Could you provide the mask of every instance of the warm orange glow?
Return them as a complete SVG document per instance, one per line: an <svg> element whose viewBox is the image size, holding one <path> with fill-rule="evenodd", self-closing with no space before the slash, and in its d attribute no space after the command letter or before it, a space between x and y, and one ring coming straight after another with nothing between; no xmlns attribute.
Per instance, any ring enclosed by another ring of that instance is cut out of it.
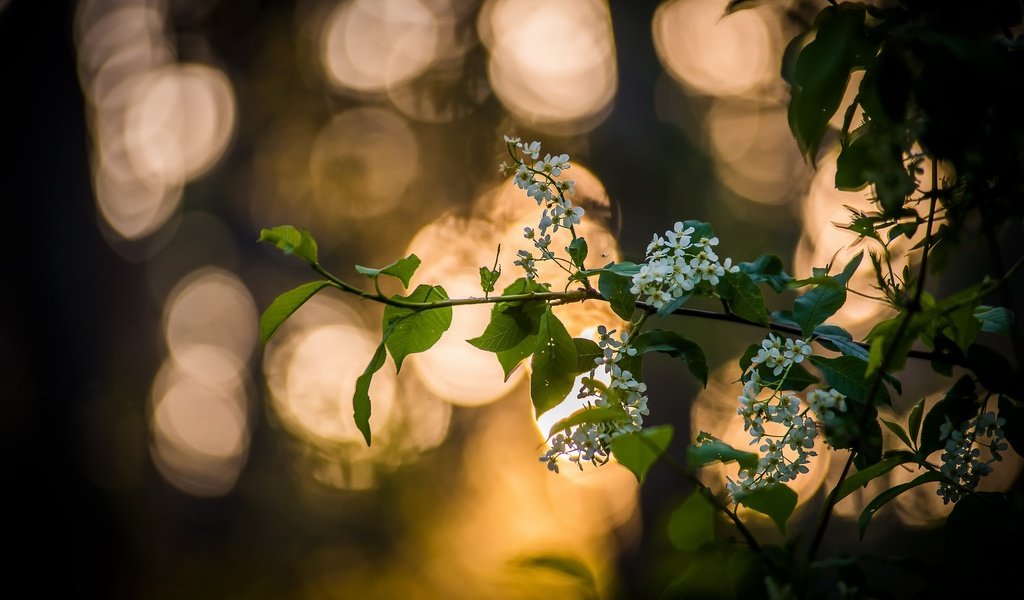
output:
<svg viewBox="0 0 1024 600"><path fill-rule="evenodd" d="M732 190L743 197L764 204L784 204L791 198L807 170L790 133L785 109L762 108L752 103L739 103L715 100L707 114L707 128L713 154L716 159L716 169L723 182Z"/></svg>
<svg viewBox="0 0 1024 600"><path fill-rule="evenodd" d="M779 26L773 13L754 9L741 11L723 18L728 0L676 0L660 5L655 15L652 27L656 50L663 65L678 81L699 92L711 95L746 95L766 86L776 81L779 47L778 34Z"/></svg>
<svg viewBox="0 0 1024 600"><path fill-rule="evenodd" d="M98 209L105 222L117 237L130 240L142 238L161 228L178 209L184 184L208 171L223 156L235 128L235 109L233 86L222 72L207 65L174 63L174 50L166 36L165 14L158 6L141 3L107 3L96 1L79 4L76 32L80 79L90 106L89 117L94 139L93 181Z"/></svg>
<svg viewBox="0 0 1024 600"><path fill-rule="evenodd" d="M309 160L310 178L317 213L328 217L363 218L379 216L394 208L418 171L419 151L416 138L404 119L387 110L370 107L348 110L337 115L320 130L313 144Z"/></svg>
<svg viewBox="0 0 1024 600"><path fill-rule="evenodd" d="M833 274L837 272L857 253L864 249L865 256L859 269L849 283L851 289L873 296L878 296L878 291L873 288L875 281L867 251L878 248L868 243L857 243L858 235L833 225L849 223L850 213L847 206L866 211L872 210L869 189L853 192L846 192L835 189L836 153L832 152L820 158L802 209L805 226L793 259L793 276L806 277L810 275L812 267L822 267L834 259ZM850 330L855 337L863 336L875 321L890 310L883 303L850 293L842 310L829 320ZM899 242L893 246L895 258L903 256L901 248L910 248ZM904 263L894 264L894 268L901 269Z"/></svg>
<svg viewBox="0 0 1024 600"><path fill-rule="evenodd" d="M154 382L151 401L152 455L156 466L167 481L184 492L200 496L219 496L227 493L232 489L245 462L249 437L246 392L239 376L224 377L221 371L214 381L198 379L168 358Z"/></svg>
<svg viewBox="0 0 1024 600"><path fill-rule="evenodd" d="M352 442L365 447L352 415L352 401L356 379L363 372L378 344L366 331L349 324L325 324L288 336L267 358L267 379L272 393L275 409L289 429L303 437L326 443ZM384 444L389 436L388 423L395 397L394 367L389 364L375 375L370 390L373 411L369 423L378 444Z"/></svg>
<svg viewBox="0 0 1024 600"><path fill-rule="evenodd" d="M255 303L244 284L233 274L218 268L208 267L194 272L182 280L171 293L164 310L164 331L169 350L176 359L188 368L201 368L202 359L194 360L189 352L193 346L204 345L223 349L242 362L247 361L254 347L257 328L257 317Z"/></svg>
<svg viewBox="0 0 1024 600"><path fill-rule="evenodd" d="M338 87L363 92L375 92L410 79L426 71L437 59L445 44L444 35L450 35L450 6L437 2L425 3L420 0L350 0L339 3L325 21L321 42L322 60L330 81Z"/></svg>
<svg viewBox="0 0 1024 600"><path fill-rule="evenodd" d="M492 87L503 104L521 120L540 130L561 133L579 133L593 128L606 116L617 87L616 64L610 18L606 4L597 0L564 0L557 2L542 0L491 0L482 10L478 26L481 36L491 53L488 72Z"/></svg>
<svg viewBox="0 0 1024 600"><path fill-rule="evenodd" d="M502 369L493 354L473 347L465 340L479 336L485 329L490 319L491 305L462 306L453 311L452 325L432 349L410 358L419 377L431 392L457 405L477 406L489 403L507 394L521 380L522 372L515 372L505 383ZM449 297L482 297L478 270L481 265L493 265L496 248L501 241L494 226L482 220L445 216L419 230L409 244L404 254L415 253L424 261L413 279L413 285L442 283ZM498 291L513 280L506 274L498 281ZM512 251L503 244L502 255Z"/></svg>
<svg viewBox="0 0 1024 600"><path fill-rule="evenodd" d="M190 180L206 172L223 154L234 130L235 104L232 85L221 71L200 64L180 64L153 71L137 82L125 118L126 147L138 175L145 180L164 182L181 182Z"/></svg>
<svg viewBox="0 0 1024 600"><path fill-rule="evenodd" d="M379 471L411 461L440 444L447 435L451 412L449 404L422 391L423 386L406 365L400 377L396 378L393 364L390 359L374 377L369 390L372 406L370 424L374 443L368 449L353 421L352 399L356 380L369 362L379 342L378 334L371 334L360 314L343 302L322 294L309 301L283 326L267 349L264 360L264 369L274 411L292 434L313 447L302 468L323 485L349 490L368 489L376 486Z"/></svg>

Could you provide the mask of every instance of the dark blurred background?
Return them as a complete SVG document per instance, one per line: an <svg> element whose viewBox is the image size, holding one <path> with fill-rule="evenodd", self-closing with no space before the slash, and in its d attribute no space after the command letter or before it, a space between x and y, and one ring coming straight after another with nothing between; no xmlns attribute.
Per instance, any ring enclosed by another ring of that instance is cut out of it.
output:
<svg viewBox="0 0 1024 600"><path fill-rule="evenodd" d="M260 228L287 223L313 231L328 269L359 283L353 264L380 266L414 251L425 261L415 281L442 283L453 297L478 294L477 268L492 263L499 243L504 285L512 282L522 226L537 221L536 206L497 174L506 133L542 141L547 151L571 154L592 257L640 261L650 236L685 218L710 221L721 239L721 254L741 261L776 252L793 274L853 255L852 237L826 224L844 219L844 205L866 206L867 194L834 191L834 154L823 157L816 172L804 165L785 122L787 91L778 74L783 47L811 11L787 1L721 18L726 1L476 0L0 0L6 228L2 287L3 445L14 471L6 486L14 561L9 571L45 589L92 591L103 597L522 598L578 597L580 581L562 573L530 567L526 557L546 555L577 562L591 572L602 597L650 597L687 567L662 530L689 487L657 464L643 488L619 465L553 475L539 461L546 427L575 408L570 401L536 424L523 368L504 383L495 359L464 344L486 325L487 309L458 311L452 329L433 351L414 357L397 377L389 363L374 382L374 447L365 448L351 420L351 391L379 339L380 307L327 293L302 308L265 349L257 343L257 314L280 292L313 278L300 264L256 243ZM651 422L676 425L675 456L700 429L746 445L735 410L735 358L761 334L748 328L677 319L667 324L705 346L714 373L706 391L668 359L649 361ZM948 508L928 489L901 497L868 535L868 545L900 549L929 543ZM842 461L823 457L797 485L801 500L794 526L812 521L823 482L836 480ZM558 309L573 335L593 335L596 325L618 323L606 307L586 305ZM899 420L917 398L938 393L942 382L920 368L891 416ZM861 336L884 309L852 297L843 324ZM840 504L836 530L844 540L873 488ZM1017 476L1021 460L1014 454L987 486L1003 489ZM747 514L759 534L781 540L769 525ZM720 486L724 472L707 472L707 481Z"/></svg>

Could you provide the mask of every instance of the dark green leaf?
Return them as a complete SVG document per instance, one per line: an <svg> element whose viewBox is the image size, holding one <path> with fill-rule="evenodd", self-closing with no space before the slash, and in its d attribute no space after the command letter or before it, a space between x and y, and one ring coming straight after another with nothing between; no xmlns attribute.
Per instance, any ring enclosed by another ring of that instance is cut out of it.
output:
<svg viewBox="0 0 1024 600"><path fill-rule="evenodd" d="M868 359L868 350L862 346L854 342L850 333L840 327L833 325L825 324L817 327L814 331L815 338L824 346L829 349L840 353L846 356L850 356L861 360L866 363Z"/></svg>
<svg viewBox="0 0 1024 600"><path fill-rule="evenodd" d="M963 375L953 386L942 399L934 405L924 418L920 439L920 448L922 456L927 456L945 445L944 441L940 439L940 428L948 419L955 428L976 414L976 408L977 397L973 380L970 375Z"/></svg>
<svg viewBox="0 0 1024 600"><path fill-rule="evenodd" d="M696 551L703 545L714 541L715 525L715 509L700 490L696 490L689 495L671 514L668 521L667 532L669 540L675 548L684 551Z"/></svg>
<svg viewBox="0 0 1024 600"><path fill-rule="evenodd" d="M896 466L915 461L912 453L901 452L854 473L845 479L839 489L833 503L837 503L858 489L866 485L870 481L889 472Z"/></svg>
<svg viewBox="0 0 1024 600"><path fill-rule="evenodd" d="M260 338L262 344L266 344L274 334L281 324L288 318L301 306L320 290L330 285L329 281L315 281L300 286L278 296L263 313L260 318Z"/></svg>
<svg viewBox="0 0 1024 600"><path fill-rule="evenodd" d="M739 365L742 371L746 372L752 364L752 360L761 348L761 343L754 343L749 345L742 355L739 361Z"/></svg>
<svg viewBox="0 0 1024 600"><path fill-rule="evenodd" d="M940 481L944 478L940 473L929 471L919 476L908 483L895 486L881 493L869 503L861 514L858 520L859 530L859 534L862 540L864 534L874 515L880 508L890 501L908 490L926 483Z"/></svg>
<svg viewBox="0 0 1024 600"><path fill-rule="evenodd" d="M663 305L657 309L657 314L661 317L665 317L671 314L685 303L690 298L691 294L683 292L680 296L673 298L673 300Z"/></svg>
<svg viewBox="0 0 1024 600"><path fill-rule="evenodd" d="M318 254L317 245L311 234L305 230L301 230L289 225L284 225L268 229L262 229L260 234L259 241L273 244L286 254L293 254L311 265L318 265Z"/></svg>
<svg viewBox="0 0 1024 600"><path fill-rule="evenodd" d="M834 279L843 286L846 286L859 267L862 261L864 253L862 251L857 253L854 257L850 259L843 269Z"/></svg>
<svg viewBox="0 0 1024 600"><path fill-rule="evenodd" d="M629 415L621 408L617 406L609 406L607 407L586 407L578 410L569 416L556 422L550 429L548 435L549 438L571 427L583 424L625 421L630 419Z"/></svg>
<svg viewBox="0 0 1024 600"><path fill-rule="evenodd" d="M706 387L708 374L708 369L705 355L701 347L697 344L675 332L655 329L644 332L635 338L631 344L640 354L648 352L659 352L668 354L673 357L685 360L691 373Z"/></svg>
<svg viewBox="0 0 1024 600"><path fill-rule="evenodd" d="M788 283L792 280L791 276L784 272L781 259L774 255L767 254L759 256L754 262L742 262L738 264L740 270L748 275L754 283L766 283L777 293L785 291Z"/></svg>
<svg viewBox="0 0 1024 600"><path fill-rule="evenodd" d="M575 373L583 373L591 371L597 366L596 359L603 358L603 352L600 348L597 343L589 339L579 338L572 338L576 348L577 363Z"/></svg>
<svg viewBox="0 0 1024 600"><path fill-rule="evenodd" d="M575 239L566 247L566 251L570 257L573 263L578 269L582 269L586 258L588 254L588 247L584 238L580 237Z"/></svg>
<svg viewBox="0 0 1024 600"><path fill-rule="evenodd" d="M637 264L627 261L617 263L610 263L604 267L579 271L578 276L584 276L599 275L603 273L610 273L631 278L635 274L639 273L642 265Z"/></svg>
<svg viewBox="0 0 1024 600"><path fill-rule="evenodd" d="M385 267L378 269L370 268L357 265L355 267L356 271L362 274L375 279L380 275L388 275L397 278L402 282L403 286L407 288L413 275L420 265L421 261L414 253L406 257L398 260Z"/></svg>
<svg viewBox="0 0 1024 600"><path fill-rule="evenodd" d="M916 442L919 435L922 421L925 398L923 396L914 406L911 410L908 419L908 433L912 440Z"/></svg>
<svg viewBox="0 0 1024 600"><path fill-rule="evenodd" d="M386 334L385 339L378 347L373 357L362 375L357 378L353 397L354 419L356 425L366 441L367 446L371 446L371 433L369 423L371 412L371 401L369 395L369 388L374 374L385 364L387 354L385 346Z"/></svg>
<svg viewBox="0 0 1024 600"><path fill-rule="evenodd" d="M981 321L981 330L987 332L1007 335L1011 333L1014 316L1013 312L1003 307L995 307L980 305L974 308L974 316Z"/></svg>
<svg viewBox="0 0 1024 600"><path fill-rule="evenodd" d="M769 325L769 316L760 289L745 272L726 272L720 279L716 287L716 291L727 304L732 313L751 322L763 325Z"/></svg>
<svg viewBox="0 0 1024 600"><path fill-rule="evenodd" d="M407 355L424 351L432 347L450 326L452 321L452 310L450 306L432 309L413 309L387 305L384 310L383 328L392 330L385 341L398 370ZM392 299L423 303L449 299L442 286L433 286L421 284L408 296L394 295Z"/></svg>
<svg viewBox="0 0 1024 600"><path fill-rule="evenodd" d="M883 441L881 428L877 419L877 411L874 407L870 407L870 419L861 432L856 447L858 452L854 458L854 466L859 470L866 469L882 460L882 447ZM858 414L854 411L850 416Z"/></svg>
<svg viewBox="0 0 1024 600"><path fill-rule="evenodd" d="M496 357L502 367L504 374L504 380L508 381L512 374L525 358L533 354L537 344L537 334L530 334L514 347L509 349L496 352Z"/></svg>
<svg viewBox="0 0 1024 600"><path fill-rule="evenodd" d="M868 396L872 387L876 388L875 394L872 400L873 404L892 405L889 395L884 385L873 386L873 377L866 377L865 373L867 364L862 360L849 356L843 356L832 358L816 356L811 356L809 361L820 370L830 386L849 398L862 403L868 401Z"/></svg>
<svg viewBox="0 0 1024 600"><path fill-rule="evenodd" d="M773 375L773 370L763 365L758 365L758 372L766 387L770 387L779 391L801 391L812 385L819 384L819 379L811 374L799 364L793 364L787 372L782 373L778 376ZM779 381L785 374L785 378L780 384Z"/></svg>
<svg viewBox="0 0 1024 600"><path fill-rule="evenodd" d="M711 436L703 431L698 436L695 444L688 447L688 458L690 467L696 469L713 462L721 462L725 463L737 461L743 470L756 470L759 459L757 454L736 449L722 441Z"/></svg>
<svg viewBox="0 0 1024 600"><path fill-rule="evenodd" d="M797 504L798 497L797 493L784 484L775 484L757 490L741 497L738 502L747 507L770 517L782 533L785 533L786 522L793 512Z"/></svg>
<svg viewBox="0 0 1024 600"><path fill-rule="evenodd" d="M834 278L829 277L827 282L823 282L808 292L797 298L794 303L793 318L798 323L805 338L810 336L818 326L834 314L846 302L846 290L844 285Z"/></svg>
<svg viewBox="0 0 1024 600"><path fill-rule="evenodd" d="M631 293L632 281L629 277L609 272L600 273L598 281L598 288L602 295L609 303L613 311L624 320L630 320L636 307L637 297Z"/></svg>
<svg viewBox="0 0 1024 600"><path fill-rule="evenodd" d="M880 419L882 423L911 449L914 445L906 431L897 423L889 421L884 419Z"/></svg>
<svg viewBox="0 0 1024 600"><path fill-rule="evenodd" d="M639 432L621 434L613 438L611 444L611 449L617 461L634 473L638 481L642 483L652 463L665 452L673 437L673 429L671 424L645 428Z"/></svg>
<svg viewBox="0 0 1024 600"><path fill-rule="evenodd" d="M536 346L533 353L531 385L531 397L538 417L562 402L572 389L575 380L577 363L576 345L564 326L548 308L541 317Z"/></svg>
<svg viewBox="0 0 1024 600"><path fill-rule="evenodd" d="M836 166L835 187L840 190L847 191L852 191L861 189L872 182L875 166L874 156L878 141L870 133L873 127L866 125L859 128L851 134L852 141L843 148L837 159Z"/></svg>

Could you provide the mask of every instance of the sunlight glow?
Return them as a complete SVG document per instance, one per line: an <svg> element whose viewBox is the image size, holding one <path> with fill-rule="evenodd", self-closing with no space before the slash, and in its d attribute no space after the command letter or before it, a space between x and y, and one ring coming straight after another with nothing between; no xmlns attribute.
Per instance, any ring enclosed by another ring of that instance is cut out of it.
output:
<svg viewBox="0 0 1024 600"><path fill-rule="evenodd" d="M772 83L777 77L778 32L779 26L773 13L752 9L740 11L723 18L728 0L675 0L660 5L656 11L652 26L655 45L659 59L672 76L681 83L701 93L712 95L748 95Z"/></svg>
<svg viewBox="0 0 1024 600"><path fill-rule="evenodd" d="M481 11L478 29L491 54L487 70L497 98L519 119L539 130L562 134L586 132L599 124L608 113L617 85L616 60L609 12L607 6L599 0L564 0L557 2L542 0L491 0Z"/></svg>
<svg viewBox="0 0 1024 600"><path fill-rule="evenodd" d="M434 11L450 12L450 8L442 3L433 2L428 4L419 0L349 0L339 3L327 18L323 30L321 45L324 66L331 82L338 87L363 92L377 92L410 79L426 71L437 59L443 45L444 25L450 26L451 17L446 14L437 15Z"/></svg>

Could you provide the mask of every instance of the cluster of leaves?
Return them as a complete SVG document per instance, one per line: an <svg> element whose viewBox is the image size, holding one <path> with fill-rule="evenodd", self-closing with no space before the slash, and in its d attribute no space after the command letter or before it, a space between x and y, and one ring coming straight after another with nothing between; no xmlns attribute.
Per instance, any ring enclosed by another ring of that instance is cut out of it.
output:
<svg viewBox="0 0 1024 600"><path fill-rule="evenodd" d="M783 533L798 501L796 491L777 483L735 500L700 483L694 471L716 463L733 463L745 471L757 469L760 457L702 432L688 448L686 467L665 454L675 434L670 425L617 431L630 417L610 390L610 404L584 407L553 425L549 437L593 424L614 432L607 449L641 481L658 458L676 466L697 488L671 515L668 532L674 547L693 554L690 567L672 584L674 594L702 595L708 572L723 573L716 581L730 590L719 595L764 596L765 587L782 595L787 584L799 591L814 570L837 568L844 579L857 562L814 560L834 505L898 466L920 472L910 482L888 488L867 503L858 519L861 536L881 507L907 491L927 483L954 484L929 460L944 444L948 432L995 408L1005 421L1005 437L1019 453L1024 447L1024 413L1017 366L982 341L981 333L1015 335L1011 306L995 307L981 303L1012 275L993 254L994 278L987 277L942 298L924 290L926 275L940 271L954 245L974 237L975 222L993 247L998 223L1024 214L1024 114L1017 105L1024 89L1024 43L1019 35L1021 8L1017 0L981 0L968 8L950 0L900 0L880 7L851 2L829 3L787 47L783 72L792 89L788 120L799 148L813 164L825 144L839 143L836 187L847 191L871 187L875 203L872 211L854 211L846 228L876 245L869 257L879 292L897 314L877 323L862 342L829 320L842 308L864 252L835 272L830 264L799 280L786 273L780 258L766 254L657 308L643 303L632 290L643 265L625 261L586 269L587 243L573 231L561 263L578 289L560 291L523 276L494 295L501 273L498 265L480 267L482 298L450 299L441 285L420 285L408 294L383 295L378 284L380 276L396 278L407 289L420 261L414 254L380 269L355 267L374 284L372 293L338 279L319 265L316 243L308 233L286 225L263 231L260 239L306 262L321 278L280 295L260 318L263 342L310 297L328 287L385 304L381 342L355 387L353 416L368 445L371 441L369 384L390 354L398 370L408 355L430 349L450 326L453 305L493 303L489 325L468 343L495 355L506 376L528 359L531 367L530 393L537 417L562 403L579 375L592 371L607 351L592 340L572 337L551 306L572 302L602 301L629 324L629 349L616 366L642 382L644 355L654 351L682 360L697 380L707 385L708 362L700 345L671 329L645 329L649 317L693 314L684 305L693 294L716 297L725 309L719 317L785 334L828 350L778 372L753 360L760 347L755 341L738 361L741 373L778 392L801 392L815 385L844 395L849 407L820 428L829 447L849 451L847 469L824 503L815 534L801 564L795 540L781 547L758 543L738 518L730 500L768 516ZM914 405L905 424L878 418L878 407L891 407L903 388L896 376L910 357L926 358L938 374L956 378L943 398L926 411L923 398ZM966 490L949 518L950 527L964 532L994 506L1019 526L1020 509L1010 496ZM892 268L892 242L920 234L924 235L900 273ZM827 125L840 107L853 73L864 74L837 133ZM790 309L768 312L763 295L800 289ZM743 546L720 534L716 519L725 516L748 541ZM924 187L918 178L926 160L936 174L941 163L948 174ZM881 445L883 426L906 446L886 453ZM709 224L686 220L695 238L715 236ZM754 0L732 0L729 12L752 6ZM539 561L552 569L566 563L561 558Z"/></svg>

